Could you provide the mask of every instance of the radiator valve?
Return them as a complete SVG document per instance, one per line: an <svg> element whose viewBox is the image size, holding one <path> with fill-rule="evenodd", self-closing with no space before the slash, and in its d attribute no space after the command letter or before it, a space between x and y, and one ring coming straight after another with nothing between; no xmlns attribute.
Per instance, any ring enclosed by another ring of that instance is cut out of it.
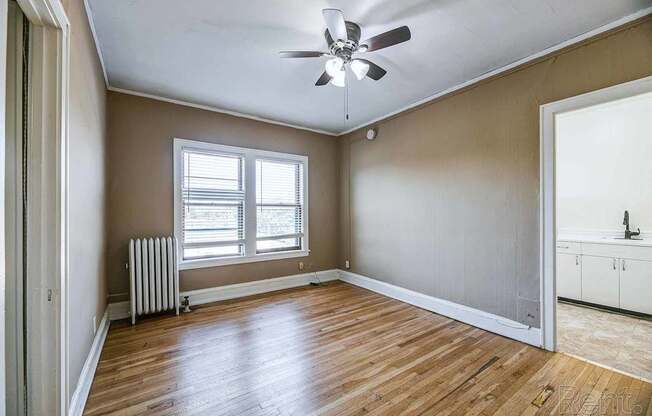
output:
<svg viewBox="0 0 652 416"><path fill-rule="evenodd" d="M186 313L191 312L189 298L189 296L184 296L184 301L183 299L182 306L184 307L183 312Z"/></svg>

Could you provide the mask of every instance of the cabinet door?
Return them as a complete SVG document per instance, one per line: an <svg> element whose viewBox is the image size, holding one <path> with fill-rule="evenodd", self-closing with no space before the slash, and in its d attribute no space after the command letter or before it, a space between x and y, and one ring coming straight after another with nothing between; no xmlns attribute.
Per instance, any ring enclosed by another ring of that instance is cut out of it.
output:
<svg viewBox="0 0 652 416"><path fill-rule="evenodd" d="M619 307L619 261L615 258L592 256L584 255L582 261L582 300L584 301L606 306Z"/></svg>
<svg viewBox="0 0 652 416"><path fill-rule="evenodd" d="M557 296L573 299L581 300L581 256L573 254L557 253Z"/></svg>
<svg viewBox="0 0 652 416"><path fill-rule="evenodd" d="M621 264L620 291L620 308L650 314L652 314L652 262L646 261L622 259Z"/></svg>

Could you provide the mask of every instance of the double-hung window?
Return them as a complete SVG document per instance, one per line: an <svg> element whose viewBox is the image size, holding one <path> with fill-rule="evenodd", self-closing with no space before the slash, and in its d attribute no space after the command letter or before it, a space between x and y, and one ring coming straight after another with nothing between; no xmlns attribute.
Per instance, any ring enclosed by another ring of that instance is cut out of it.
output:
<svg viewBox="0 0 652 416"><path fill-rule="evenodd" d="M256 218L257 222L256 253L265 253L294 250L301 250L303 235L303 215L304 197L303 176L304 164L298 161L290 160L256 159Z"/></svg>
<svg viewBox="0 0 652 416"><path fill-rule="evenodd" d="M308 256L307 201L307 178L308 160L305 156L272 152L178 139L174 140L175 234L181 247L179 268L186 269L304 256Z"/></svg>

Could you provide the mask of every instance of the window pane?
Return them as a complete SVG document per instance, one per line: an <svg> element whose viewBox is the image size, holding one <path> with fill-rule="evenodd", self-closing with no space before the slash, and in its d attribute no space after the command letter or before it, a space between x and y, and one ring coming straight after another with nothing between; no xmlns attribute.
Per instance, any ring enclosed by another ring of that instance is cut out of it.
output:
<svg viewBox="0 0 652 416"><path fill-rule="evenodd" d="M299 239L295 238L288 238L290 239L268 240L261 240L257 241L257 252L261 253L262 252L285 251L288 250L299 250L301 246Z"/></svg>
<svg viewBox="0 0 652 416"><path fill-rule="evenodd" d="M302 202L300 193L302 169L302 165L295 162L283 162L264 160L256 160L256 194L257 204L299 204Z"/></svg>
<svg viewBox="0 0 652 416"><path fill-rule="evenodd" d="M186 149L183 154L183 169L184 175L182 188L183 202L183 242L185 246L183 253L185 259L239 255L243 255L244 223L243 157L236 155L220 154Z"/></svg>
<svg viewBox="0 0 652 416"><path fill-rule="evenodd" d="M263 252L301 249L302 236L303 202L303 164L293 161L281 161L258 159L256 163L257 238L280 237L276 239L257 240L257 252Z"/></svg>
<svg viewBox="0 0 652 416"><path fill-rule="evenodd" d="M257 208L257 238L294 234L301 233L301 207L259 206Z"/></svg>
<svg viewBox="0 0 652 416"><path fill-rule="evenodd" d="M242 239L243 228L241 224L243 217L242 211L243 207L242 201L222 201L221 205L186 205L185 209L184 224L184 243L197 243L214 242L233 241Z"/></svg>
<svg viewBox="0 0 652 416"><path fill-rule="evenodd" d="M184 155L184 188L191 189L241 190L241 158L237 156L231 156L201 153L187 151Z"/></svg>

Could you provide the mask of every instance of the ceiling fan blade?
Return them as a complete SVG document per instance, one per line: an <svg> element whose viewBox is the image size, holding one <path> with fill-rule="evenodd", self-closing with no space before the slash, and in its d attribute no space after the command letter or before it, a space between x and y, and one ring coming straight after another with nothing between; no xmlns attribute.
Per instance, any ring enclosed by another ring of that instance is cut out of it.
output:
<svg viewBox="0 0 652 416"><path fill-rule="evenodd" d="M282 58L309 58L320 57L327 54L325 52L311 51L281 51L278 55Z"/></svg>
<svg viewBox="0 0 652 416"><path fill-rule="evenodd" d="M411 39L411 32L407 26L403 26L398 28L388 31L370 38L360 43L362 45L367 45L367 51L374 51L395 45L407 41Z"/></svg>
<svg viewBox="0 0 652 416"><path fill-rule="evenodd" d="M361 61L369 65L369 68L367 73L366 76L376 81L377 81L383 77L383 76L388 72L385 70L381 67L370 61L365 59L356 58L356 60Z"/></svg>
<svg viewBox="0 0 652 416"><path fill-rule="evenodd" d="M326 25L330 33L331 37L335 40L341 40L345 41L349 39L348 38L345 21L342 10L337 9L323 9L322 12Z"/></svg>
<svg viewBox="0 0 652 416"><path fill-rule="evenodd" d="M317 86L322 86L328 84L328 83L331 79L331 77L328 73L324 71L322 75L320 77L315 84Z"/></svg>
<svg viewBox="0 0 652 416"><path fill-rule="evenodd" d="M324 34L327 46L330 47L333 43L334 41L331 36L328 29L325 29Z"/></svg>

